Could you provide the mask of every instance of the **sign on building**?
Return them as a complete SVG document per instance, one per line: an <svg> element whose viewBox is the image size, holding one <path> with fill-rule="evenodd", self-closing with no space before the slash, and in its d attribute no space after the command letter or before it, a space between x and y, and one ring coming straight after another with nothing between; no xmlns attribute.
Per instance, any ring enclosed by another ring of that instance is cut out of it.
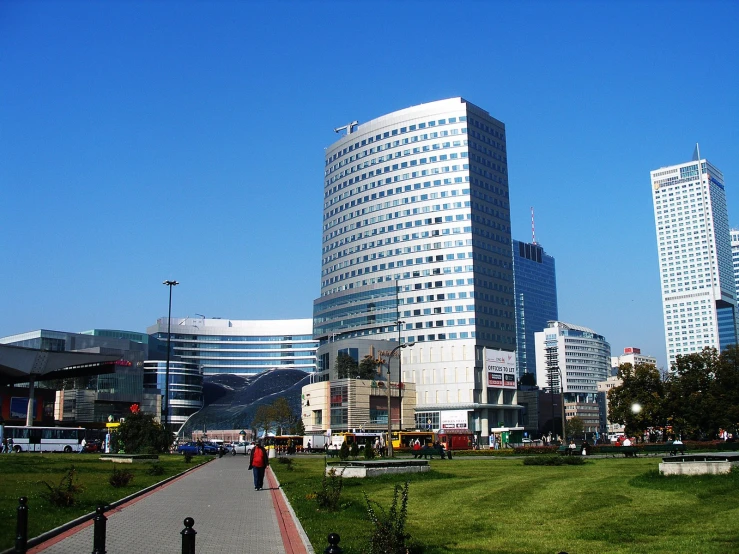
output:
<svg viewBox="0 0 739 554"><path fill-rule="evenodd" d="M461 429L468 429L468 410L454 410L452 411L440 411L440 430Z"/></svg>
<svg viewBox="0 0 739 554"><path fill-rule="evenodd" d="M515 389L517 388L516 377L516 368L515 353L495 349L485 348L485 361L489 387Z"/></svg>

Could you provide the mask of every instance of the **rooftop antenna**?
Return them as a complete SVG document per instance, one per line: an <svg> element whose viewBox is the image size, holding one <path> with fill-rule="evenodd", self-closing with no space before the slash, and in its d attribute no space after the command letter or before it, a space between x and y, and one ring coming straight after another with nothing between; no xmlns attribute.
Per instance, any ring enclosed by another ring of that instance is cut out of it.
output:
<svg viewBox="0 0 739 554"><path fill-rule="evenodd" d="M348 135L352 133L354 128L358 125L358 121L356 120L348 124L334 129L334 133L338 133L343 130L346 131L346 135Z"/></svg>
<svg viewBox="0 0 739 554"><path fill-rule="evenodd" d="M535 231L534 212L534 207L530 207L531 213L531 222L532 240L532 244L536 245L537 243L535 235Z"/></svg>

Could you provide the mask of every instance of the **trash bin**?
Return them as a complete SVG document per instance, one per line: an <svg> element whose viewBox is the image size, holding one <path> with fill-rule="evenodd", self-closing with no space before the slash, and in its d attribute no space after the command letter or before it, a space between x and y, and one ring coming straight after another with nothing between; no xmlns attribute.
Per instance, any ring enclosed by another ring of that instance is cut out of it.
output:
<svg viewBox="0 0 739 554"><path fill-rule="evenodd" d="M268 458L274 458L276 457L276 453L275 448L273 445L271 445L267 447L268 453Z"/></svg>

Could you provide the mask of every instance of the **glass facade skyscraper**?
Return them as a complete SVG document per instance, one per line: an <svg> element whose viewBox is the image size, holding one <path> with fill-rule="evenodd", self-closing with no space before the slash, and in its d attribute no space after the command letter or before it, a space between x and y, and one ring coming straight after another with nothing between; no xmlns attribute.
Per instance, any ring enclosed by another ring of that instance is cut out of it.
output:
<svg viewBox="0 0 739 554"><path fill-rule="evenodd" d="M558 311L555 266L555 261L538 243L529 243L513 240L512 244L513 268L517 342L516 349L517 370L519 378L525 373L537 374L534 334L545 329L549 321L557 321Z"/></svg>
<svg viewBox="0 0 739 554"><path fill-rule="evenodd" d="M732 264L731 242L723 174L705 159L701 159L697 148L692 161L652 171L650 175L652 187L657 238L668 362L671 366L677 356L701 351L704 347L713 347L719 350L736 343L736 286Z"/></svg>
<svg viewBox="0 0 739 554"><path fill-rule="evenodd" d="M497 403L489 402L483 372L485 347L514 352L516 341L508 175L505 125L480 108L458 97L403 109L361 124L354 122L341 128L346 134L326 149L323 200L321 296L314 301L314 335L322 344L354 338L416 343L412 349L403 351L402 379L417 383L417 411L430 412L454 408L472 412L470 423L487 436L489 419L508 424L516 423L516 409L505 410Z"/></svg>

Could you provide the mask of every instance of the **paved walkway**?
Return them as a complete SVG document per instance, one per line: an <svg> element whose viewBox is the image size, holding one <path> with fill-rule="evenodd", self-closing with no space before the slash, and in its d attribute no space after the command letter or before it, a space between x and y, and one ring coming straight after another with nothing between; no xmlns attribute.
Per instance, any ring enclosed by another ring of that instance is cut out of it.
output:
<svg viewBox="0 0 739 554"><path fill-rule="evenodd" d="M196 549L197 553L252 552L283 554L314 554L306 538L272 472L268 469L264 490L254 491L252 474L248 469L248 457L227 455L216 459L149 493L106 513L107 520L106 549L108 554L124 553L129 554L181 554L181 534L185 517L193 517L196 532ZM88 522L29 550L30 553L59 554L74 554L93 551L93 524Z"/></svg>

